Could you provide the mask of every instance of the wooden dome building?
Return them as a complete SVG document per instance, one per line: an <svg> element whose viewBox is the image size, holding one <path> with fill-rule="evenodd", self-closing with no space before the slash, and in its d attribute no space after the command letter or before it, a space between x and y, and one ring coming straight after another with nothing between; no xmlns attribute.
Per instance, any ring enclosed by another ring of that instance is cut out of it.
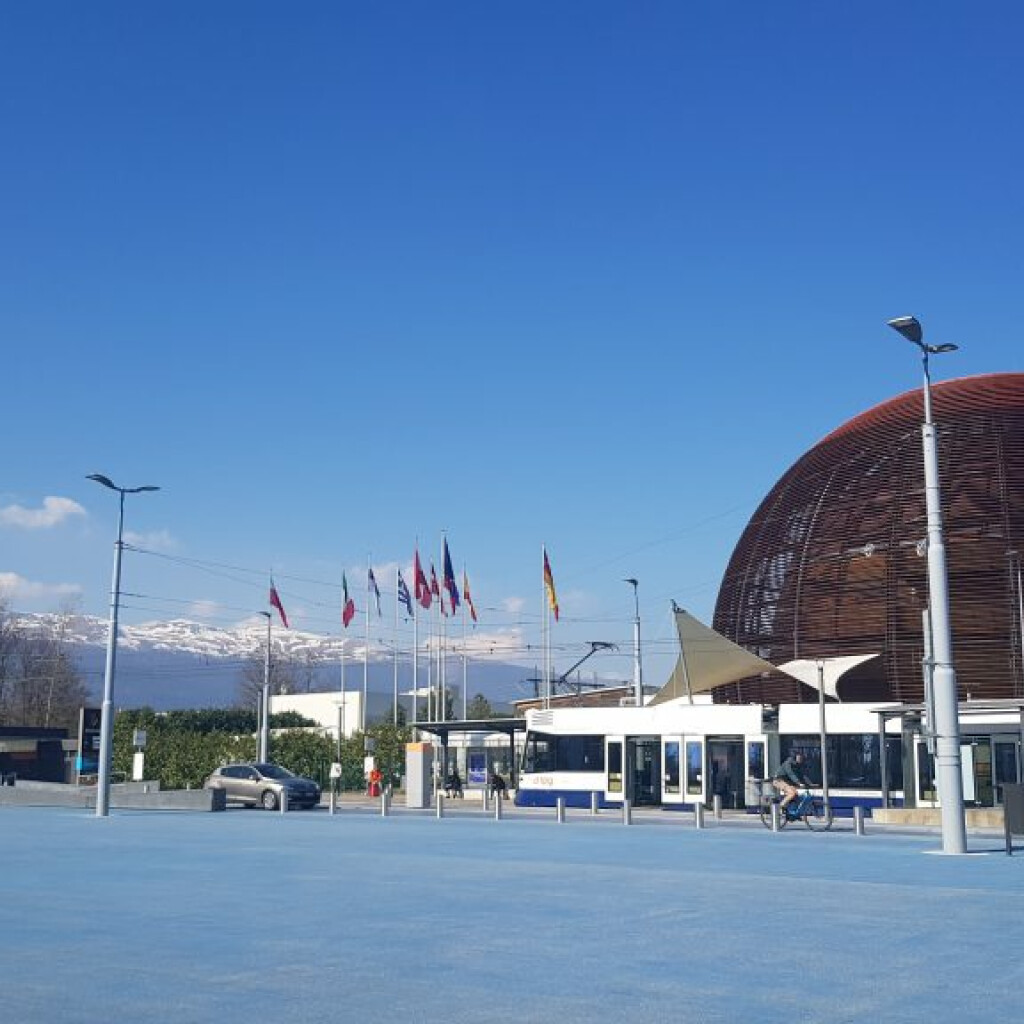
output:
<svg viewBox="0 0 1024 1024"><path fill-rule="evenodd" d="M839 699L915 702L923 700L923 614L928 602L925 507L922 447L923 396L920 388L887 401L845 423L800 458L776 484L752 517L733 553L715 605L714 629L773 665L795 660L878 653L839 681ZM954 660L960 699L1023 698L1021 559L1024 554L1024 373L1000 373L932 384L932 399L938 442ZM816 692L775 672L717 688L714 699L727 702L816 700Z"/></svg>

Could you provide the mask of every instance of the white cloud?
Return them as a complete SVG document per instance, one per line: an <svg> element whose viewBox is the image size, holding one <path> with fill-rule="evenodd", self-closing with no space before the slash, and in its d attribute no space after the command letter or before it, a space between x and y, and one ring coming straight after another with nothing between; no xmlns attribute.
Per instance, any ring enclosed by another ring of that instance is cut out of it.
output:
<svg viewBox="0 0 1024 1024"><path fill-rule="evenodd" d="M500 603L502 610L510 614L519 614L524 608L526 603L523 598L515 597L509 597L503 599Z"/></svg>
<svg viewBox="0 0 1024 1024"><path fill-rule="evenodd" d="M15 504L0 508L0 525L29 529L44 529L58 525L71 517L87 515L85 509L76 502L70 499L56 496L46 496L43 501L42 507L34 509Z"/></svg>
<svg viewBox="0 0 1024 1024"><path fill-rule="evenodd" d="M221 605L216 601L205 599L194 601L189 607L188 614L193 617L202 619L215 617L221 612Z"/></svg>
<svg viewBox="0 0 1024 1024"><path fill-rule="evenodd" d="M177 540L166 529L143 533L125 531L124 538L125 543L134 547L157 551L171 551L177 548Z"/></svg>
<svg viewBox="0 0 1024 1024"><path fill-rule="evenodd" d="M50 601L80 595L83 589L80 585L67 583L49 584L32 581L11 572L0 572L0 594L20 603Z"/></svg>

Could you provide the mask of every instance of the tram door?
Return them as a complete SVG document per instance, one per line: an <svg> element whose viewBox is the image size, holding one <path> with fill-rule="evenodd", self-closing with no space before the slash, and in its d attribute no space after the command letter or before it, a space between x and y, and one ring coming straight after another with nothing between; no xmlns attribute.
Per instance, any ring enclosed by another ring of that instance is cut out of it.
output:
<svg viewBox="0 0 1024 1024"><path fill-rule="evenodd" d="M631 803L636 806L652 806L660 804L662 788L661 779L661 742L659 737L638 737L626 739L626 747L628 756L627 791Z"/></svg>
<svg viewBox="0 0 1024 1024"><path fill-rule="evenodd" d="M623 800L625 791L627 762L625 756L625 739L621 736L606 736L605 741L605 760L606 768L605 791L605 799L611 802L618 803Z"/></svg>
<svg viewBox="0 0 1024 1024"><path fill-rule="evenodd" d="M665 736L662 745L662 804L680 804L683 800L682 788L683 784L682 741L680 736Z"/></svg>
<svg viewBox="0 0 1024 1024"><path fill-rule="evenodd" d="M996 791L996 798L999 803L1003 803L1001 786L1006 783L1017 783L1020 779L1020 771L1018 755L1018 746L1016 740L994 739L993 748L994 752L993 756L994 776Z"/></svg>
<svg viewBox="0 0 1024 1024"><path fill-rule="evenodd" d="M758 805L761 791L761 785L767 774L767 737L763 735L751 735L746 737L745 768L746 790L745 802L748 807Z"/></svg>
<svg viewBox="0 0 1024 1024"><path fill-rule="evenodd" d="M685 771L684 794L684 802L688 804L705 804L709 800L706 785L705 760L705 742L703 737L690 737L684 739L684 767Z"/></svg>

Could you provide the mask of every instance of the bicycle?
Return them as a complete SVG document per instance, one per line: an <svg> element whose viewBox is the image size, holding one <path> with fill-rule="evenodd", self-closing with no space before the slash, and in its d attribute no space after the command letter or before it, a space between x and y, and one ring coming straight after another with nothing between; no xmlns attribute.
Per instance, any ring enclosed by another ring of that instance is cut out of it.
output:
<svg viewBox="0 0 1024 1024"><path fill-rule="evenodd" d="M768 829L772 828L772 811L773 805L779 806L778 815L778 828L783 828L790 822L802 820L811 831L825 831L831 828L834 818L831 807L826 806L822 798L805 789L784 811L781 807L781 797L776 793L762 794L759 810L761 821Z"/></svg>

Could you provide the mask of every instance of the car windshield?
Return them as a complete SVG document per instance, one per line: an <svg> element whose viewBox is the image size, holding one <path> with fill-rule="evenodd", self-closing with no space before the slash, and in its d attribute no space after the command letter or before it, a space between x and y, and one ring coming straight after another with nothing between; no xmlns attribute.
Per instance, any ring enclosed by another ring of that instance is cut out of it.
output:
<svg viewBox="0 0 1024 1024"><path fill-rule="evenodd" d="M254 766L259 773L265 777L282 780L285 779L294 778L293 773L282 767L274 764L258 764Z"/></svg>

